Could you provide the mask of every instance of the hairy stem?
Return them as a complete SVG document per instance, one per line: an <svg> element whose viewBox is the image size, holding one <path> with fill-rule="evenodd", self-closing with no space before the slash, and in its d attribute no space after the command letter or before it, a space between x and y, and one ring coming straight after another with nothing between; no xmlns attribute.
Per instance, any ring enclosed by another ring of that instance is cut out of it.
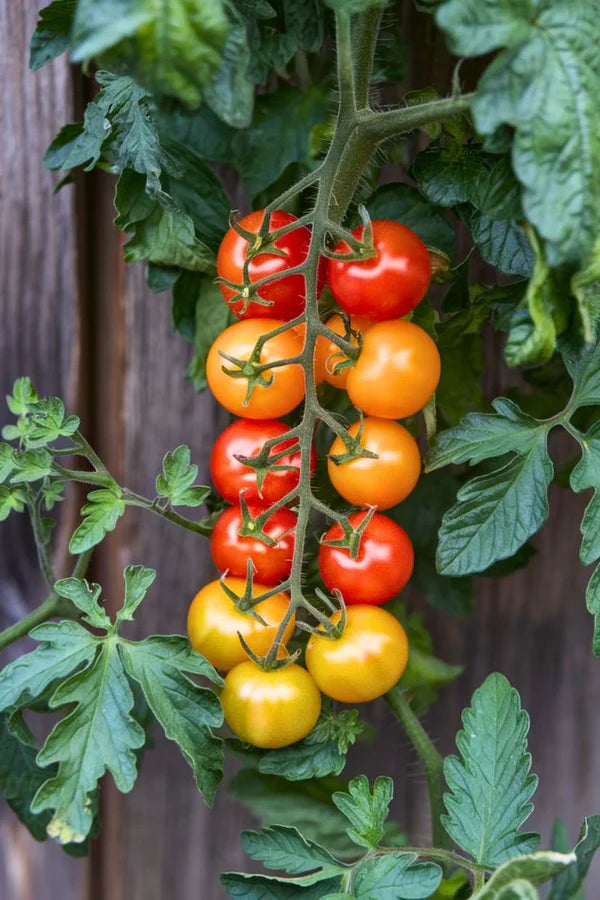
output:
<svg viewBox="0 0 600 900"><path fill-rule="evenodd" d="M444 789L443 759L435 747L412 709L401 689L397 686L384 695L393 712L404 728L425 769L429 795L432 833L432 842L435 847L449 847L449 839L441 823L441 817L444 811L443 795Z"/></svg>

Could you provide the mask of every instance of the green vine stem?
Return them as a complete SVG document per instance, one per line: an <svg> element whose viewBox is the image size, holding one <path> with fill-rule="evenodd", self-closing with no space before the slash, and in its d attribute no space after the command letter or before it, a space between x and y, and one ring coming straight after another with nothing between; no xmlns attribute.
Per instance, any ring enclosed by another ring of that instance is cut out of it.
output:
<svg viewBox="0 0 600 900"><path fill-rule="evenodd" d="M395 716L405 729L406 733L424 766L428 788L431 818L432 842L435 847L447 847L451 844L441 822L441 817L445 809L443 799L444 788L443 759L433 744L411 707L402 690L397 686L384 695Z"/></svg>

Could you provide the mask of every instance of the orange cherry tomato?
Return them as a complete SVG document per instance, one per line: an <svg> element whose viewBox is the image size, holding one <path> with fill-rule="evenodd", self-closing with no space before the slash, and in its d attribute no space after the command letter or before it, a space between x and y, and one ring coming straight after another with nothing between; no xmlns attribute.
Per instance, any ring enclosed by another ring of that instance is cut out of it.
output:
<svg viewBox="0 0 600 900"><path fill-rule="evenodd" d="M321 336L317 340L317 353L320 358L325 380L334 387L341 389L345 388L349 372L352 371L350 367L342 369L337 375L334 371L335 366L347 359L342 350L331 340ZM363 335L375 324L365 316L350 316L350 328ZM326 327L340 336L346 336L346 327L342 316L336 313L327 320ZM358 339L352 335L349 341L358 347Z"/></svg>
<svg viewBox="0 0 600 900"><path fill-rule="evenodd" d="M266 655L273 643L279 626L289 606L289 598L287 594L279 592L258 603L253 609L266 624L239 610L225 592L219 580L214 580L203 587L195 596L190 606L187 621L188 634L193 648L207 659L215 668L228 671L249 658L238 637L240 633L252 651L258 656ZM223 581L239 597L245 592L246 579L228 576ZM253 597L259 597L269 589L265 585L253 584ZM284 643L290 638L294 628L295 617L293 615L284 634Z"/></svg>
<svg viewBox="0 0 600 900"><path fill-rule="evenodd" d="M277 748L290 745L306 737L313 729L319 717L321 708L321 695L311 675L300 666L292 663L283 668L265 671L250 660L237 666L228 673L220 699L227 724L241 740L261 748Z"/></svg>
<svg viewBox="0 0 600 900"><path fill-rule="evenodd" d="M352 403L367 414L383 418L399 419L413 415L425 406L437 388L441 371L440 355L434 341L422 328L406 320L380 322L371 328L365 336L359 359L347 374L347 390Z"/></svg>
<svg viewBox="0 0 600 900"><path fill-rule="evenodd" d="M304 377L302 367L297 363L274 367L262 373L265 379L273 378L268 385L257 384L250 398L246 400L248 377L234 377L224 372L224 368L235 371L240 369L220 354L224 353L241 361L249 361L258 339L285 323L281 321L261 318L241 320L230 326L217 337L208 354L206 370L208 384L217 401L235 415L253 419L269 419L287 414L299 404L304 396ZM260 356L260 364L266 364L284 359L297 357L301 353L302 345L300 338L291 328L265 341Z"/></svg>
<svg viewBox="0 0 600 900"><path fill-rule="evenodd" d="M346 609L347 621L343 634L338 640L316 633L310 637L306 650L306 665L320 690L332 699L346 703L368 702L384 694L396 684L405 670L408 659L408 639L402 626L390 613L380 607L368 605L356 605ZM335 625L339 622L341 614L338 610L330 618Z"/></svg>
<svg viewBox="0 0 600 900"><path fill-rule="evenodd" d="M328 471L332 484L341 496L354 506L375 506L380 510L388 509L405 499L415 486L420 475L421 461L418 445L407 429L393 421L371 417L365 417L360 443L366 449L377 454L377 458L359 457L337 465L331 457L347 453L346 446L340 437L336 437L329 450ZM348 429L351 436L357 437L361 424L358 420Z"/></svg>

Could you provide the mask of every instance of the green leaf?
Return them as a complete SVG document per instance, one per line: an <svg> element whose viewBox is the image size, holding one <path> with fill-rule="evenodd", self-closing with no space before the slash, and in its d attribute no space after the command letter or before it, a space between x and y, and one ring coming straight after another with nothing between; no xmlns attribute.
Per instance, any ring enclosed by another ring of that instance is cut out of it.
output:
<svg viewBox="0 0 600 900"><path fill-rule="evenodd" d="M30 811L30 804L38 788L48 776L47 771L40 768L36 762L37 749L31 735L23 734L23 728L18 734L7 715L0 715L0 793L36 840L43 841L47 837L46 828L49 818L48 814L36 815Z"/></svg>
<svg viewBox="0 0 600 900"><path fill-rule="evenodd" d="M54 1L40 11L39 18L30 42L29 68L33 70L39 69L47 62L57 57L66 51L70 43L72 26L77 0L52 0Z"/></svg>
<svg viewBox="0 0 600 900"><path fill-rule="evenodd" d="M580 444L582 452L581 458L570 474L570 486L574 492L580 492L590 488L594 488L594 493L585 511L581 525L581 529L583 537L580 552L580 559L585 565L600 559L600 422L596 422L580 440Z"/></svg>
<svg viewBox="0 0 600 900"><path fill-rule="evenodd" d="M193 324L192 339L194 343L194 352L186 373L197 391L202 391L207 387L206 374L206 362L210 348L216 338L231 322L232 314L220 291L219 287L209 279L202 279L184 272L176 284L173 294L173 310L176 328L186 336L191 323L187 317L193 309Z"/></svg>
<svg viewBox="0 0 600 900"><path fill-rule="evenodd" d="M530 882L518 879L514 881L502 890L498 900L538 900L539 896L538 892Z"/></svg>
<svg viewBox="0 0 600 900"><path fill-rule="evenodd" d="M338 862L326 849L314 842L308 840L294 827L275 825L263 828L260 832L254 831L244 831L241 837L243 849L250 858L262 862L265 868L281 870L294 876L311 871L310 882L304 878L304 883L316 883L343 874L346 867Z"/></svg>
<svg viewBox="0 0 600 900"><path fill-rule="evenodd" d="M54 810L47 833L62 843L81 842L89 832L93 823L91 798L97 789L98 782L107 770L111 772L117 788L124 793L132 788L137 776L137 757L135 751L145 744L145 732L130 714L134 700L114 642L102 642L95 662L60 685L51 697L50 706L54 708L75 704L74 708L53 728L38 756L38 763L43 766L58 762L58 772L39 788L32 803L32 812Z"/></svg>
<svg viewBox="0 0 600 900"><path fill-rule="evenodd" d="M571 292L577 300L584 338L586 342L592 342L597 331L600 320L600 238L595 244L591 256L583 269L573 275L570 286Z"/></svg>
<svg viewBox="0 0 600 900"><path fill-rule="evenodd" d="M222 681L209 663L192 650L187 639L174 635L150 637L141 642L122 644L121 651L124 665L129 675L139 683L150 708L169 739L174 740L193 769L197 785L207 803L212 804L218 784L222 776L223 759L222 740L212 735L211 729L221 726L223 719L220 703L213 691L197 685L183 673L201 674L219 685Z"/></svg>
<svg viewBox="0 0 600 900"><path fill-rule="evenodd" d="M168 452L163 459L163 474L158 476L156 480L156 489L158 497L166 497L172 506L181 506L196 507L202 504L210 492L210 488L193 484L198 474L198 466L190 463L191 454L188 445L181 445L173 451Z"/></svg>
<svg viewBox="0 0 600 900"><path fill-rule="evenodd" d="M180 269L176 267L171 267L161 266L149 263L146 270L148 287L153 292L160 293L171 289L177 280L180 274Z"/></svg>
<svg viewBox="0 0 600 900"><path fill-rule="evenodd" d="M58 398L41 398L31 410L30 419L31 423L27 438L29 448L41 447L53 442L60 437L70 437L78 430L80 423L79 417L72 415L66 416L63 402Z"/></svg>
<svg viewBox="0 0 600 900"><path fill-rule="evenodd" d="M372 219L393 219L409 227L419 235L426 245L440 250L451 258L454 254L454 245L455 241L454 230L448 219L438 210L433 209L421 196L417 190L405 184L392 183L380 186L366 204Z"/></svg>
<svg viewBox="0 0 600 900"><path fill-rule="evenodd" d="M338 713L324 711L312 732L303 740L287 748L264 752L259 763L259 771L266 774L275 774L294 781L340 774L345 765L348 748L364 730L364 724L358 719L358 710L345 710Z"/></svg>
<svg viewBox="0 0 600 900"><path fill-rule="evenodd" d="M98 602L102 591L101 586L94 583L90 585L86 580L73 577L69 577L57 581L55 585L56 594L69 600L83 613L82 620L91 626L108 632L113 630L110 618Z"/></svg>
<svg viewBox="0 0 600 900"><path fill-rule="evenodd" d="M13 470L15 466L14 452L12 446L2 443L4 444L0 444L0 483L4 482Z"/></svg>
<svg viewBox="0 0 600 900"><path fill-rule="evenodd" d="M230 26L223 52L223 56L219 70L204 87L203 95L206 102L219 117L230 126L244 129L250 125L253 113L255 88L253 81L249 78L248 70L251 59L251 50L248 42L246 26L243 17L232 5L229 10L234 19Z"/></svg>
<svg viewBox="0 0 600 900"><path fill-rule="evenodd" d="M600 342L594 343L574 346L568 345L563 348L563 357L565 365L574 383L572 401L573 408L600 404Z"/></svg>
<svg viewBox="0 0 600 900"><path fill-rule="evenodd" d="M69 545L70 552L74 554L81 553L97 545L104 537L107 532L114 530L119 519L124 513L126 505L121 496L121 490L116 484L110 489L100 489L89 492L87 496L88 501L82 508L83 520L72 535Z"/></svg>
<svg viewBox="0 0 600 900"><path fill-rule="evenodd" d="M315 52L321 48L324 37L324 11L320 0L307 0L301 4L294 0L283 0L284 19L286 32L293 36L298 46L307 52Z"/></svg>
<svg viewBox="0 0 600 900"><path fill-rule="evenodd" d="M595 4L580 0L574 5L564 0L543 6L532 0L491 0L483 6L475 0L450 0L437 11L437 23L448 33L451 50L461 56L478 55L497 48L508 48L494 59L481 78L471 109L477 131L483 135L493 135L504 123L515 128L512 156L516 174L524 187L523 199L526 216L548 242L549 261L553 265L568 263L584 265L600 230L600 142L591 139L597 115L595 100L600 82L600 64L597 53L597 9Z"/></svg>
<svg viewBox="0 0 600 900"><path fill-rule="evenodd" d="M228 31L228 22L222 0L164 0L158 5L149 0L137 0L133 3L122 0L80 0L74 25L73 60L80 61L111 51L106 58L125 70L153 93L174 97L191 106L198 106L201 100L202 88L219 67L223 45Z"/></svg>
<svg viewBox="0 0 600 900"><path fill-rule="evenodd" d="M368 779L364 774L353 779L349 784L347 792L336 792L333 796L333 801L338 808L350 821L353 827L346 830L353 843L375 851L385 834L384 826L389 812L389 807L393 794L393 782L389 777L380 776L375 779L371 793Z"/></svg>
<svg viewBox="0 0 600 900"><path fill-rule="evenodd" d="M65 484L63 478L46 478L41 487L41 493L43 500L44 506L47 511L51 510L57 502L61 502L64 498L63 492Z"/></svg>
<svg viewBox="0 0 600 900"><path fill-rule="evenodd" d="M132 621L136 611L156 577L156 571L140 565L128 565L124 571L124 600L122 605L116 615L115 622L117 627L124 621Z"/></svg>
<svg viewBox="0 0 600 900"><path fill-rule="evenodd" d="M462 758L451 756L444 761L444 773L450 791L444 798L448 815L443 816L443 826L458 846L487 868L496 868L516 856L535 850L540 835L518 831L534 809L530 801L537 785L537 777L530 773L531 757L527 750L527 735L529 728L529 715L521 708L519 694L500 673L492 673L473 695L470 707L462 713L463 729L457 734L456 743Z"/></svg>
<svg viewBox="0 0 600 900"><path fill-rule="evenodd" d="M293 883L287 883L278 878L261 875L248 875L240 873L226 873L221 876L221 882L226 890L229 897L241 900L324 900L324 891L328 893L339 886L339 879L306 887L299 886Z"/></svg>
<svg viewBox="0 0 600 900"><path fill-rule="evenodd" d="M528 855L518 856L506 862L497 869L485 886L473 895L473 900L502 900L504 891L516 880L525 880L534 885L539 885L553 878L574 862L574 854L562 854L551 851L540 851Z"/></svg>
<svg viewBox="0 0 600 900"><path fill-rule="evenodd" d="M411 898L411 900L419 900L430 897L441 883L442 871L438 865L430 862L417 862L418 858L416 854L395 852L367 859L358 865L353 876L352 891L357 900L371 900L374 896L379 900L398 900L398 898Z"/></svg>
<svg viewBox="0 0 600 900"><path fill-rule="evenodd" d="M46 450L41 449L37 450L29 450L21 453L15 450L13 458L14 471L10 479L10 483L34 482L44 478L49 475L52 469L52 457Z"/></svg>
<svg viewBox="0 0 600 900"><path fill-rule="evenodd" d="M41 694L54 682L64 678L83 665L89 665L96 655L99 641L89 632L75 621L63 621L58 623L50 622L37 627L30 632L30 636L41 643L36 649L19 657L0 671L0 710L26 705Z"/></svg>
<svg viewBox="0 0 600 900"><path fill-rule="evenodd" d="M7 395L6 399L8 407L13 414L17 416L27 415L38 402L38 395L31 381L28 377L22 377L15 380L12 395Z"/></svg>
<svg viewBox="0 0 600 900"><path fill-rule="evenodd" d="M573 852L576 858L574 862L557 875L551 887L548 900L580 900L583 896L580 891L594 856L600 846L600 816L596 815L584 819L579 838Z"/></svg>
<svg viewBox="0 0 600 900"><path fill-rule="evenodd" d="M4 485L0 485L0 521L6 520L12 511L21 512L23 511L27 502L27 497L22 487L9 487Z"/></svg>

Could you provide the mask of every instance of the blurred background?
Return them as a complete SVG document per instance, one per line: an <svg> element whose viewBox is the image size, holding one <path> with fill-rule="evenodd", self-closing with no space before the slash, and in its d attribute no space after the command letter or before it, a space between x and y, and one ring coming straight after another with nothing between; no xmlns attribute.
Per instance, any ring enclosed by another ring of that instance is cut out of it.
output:
<svg viewBox="0 0 600 900"><path fill-rule="evenodd" d="M28 71L28 43L42 3L37 0L0 0L1 83L0 135L0 395L8 392L16 376L28 374L42 394L59 395L83 420L83 430L120 483L149 496L165 450L187 442L206 482L211 443L228 418L207 393L199 395L183 376L190 346L172 332L168 295L148 293L142 268L124 266L121 235L112 227L112 178L95 172L54 194L60 175L44 171L41 160L49 143L64 122L79 120L90 82L62 58L36 72ZM466 666L460 679L444 689L425 720L442 753L451 752L462 710L472 691L491 670L503 671L519 691L531 717L531 752L540 781L532 824L549 844L554 814L559 811L573 840L583 817L600 809L600 666L590 652L592 624L582 603L587 574L578 561L579 523L586 499L552 486L550 519L535 543L538 551L527 569L501 579L477 579L475 614L465 621L428 608L416 592L410 602L423 611L439 657ZM121 796L106 778L100 798L104 828L87 858L73 859L51 842L35 843L6 805L0 805L0 900L201 900L223 898L218 873L232 869L249 870L238 840L241 829L258 823L253 813L227 790L236 765L232 765L212 811L206 808L195 788L190 769L176 748L157 735L132 794ZM134 626L135 636L184 631L188 601L213 572L206 541L141 512L131 509L96 553L89 577L101 583L110 602L120 603L122 568L130 562L156 567L159 576ZM405 738L383 704L373 704L366 714L377 730L378 739L359 743L350 753L348 774L389 775L395 780L394 818L415 843L428 841L426 789L423 774ZM27 519L14 515L0 526L0 627L5 627L44 599ZM403 4L406 59L403 91L430 83L446 91L454 66L429 18ZM298 821L326 814L298 785L286 796L275 783L259 788L261 812L267 819L280 803L298 811ZM509 379L499 353L488 358L485 379L491 395L500 392ZM62 546L77 517L81 497L73 493L61 509ZM13 647L3 653L3 666L16 653ZM57 571L66 571L58 553ZM239 793L240 775L232 791Z"/></svg>

